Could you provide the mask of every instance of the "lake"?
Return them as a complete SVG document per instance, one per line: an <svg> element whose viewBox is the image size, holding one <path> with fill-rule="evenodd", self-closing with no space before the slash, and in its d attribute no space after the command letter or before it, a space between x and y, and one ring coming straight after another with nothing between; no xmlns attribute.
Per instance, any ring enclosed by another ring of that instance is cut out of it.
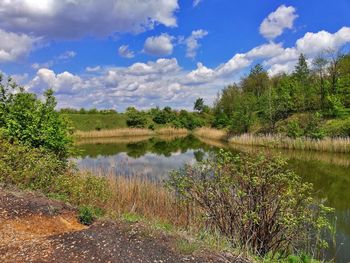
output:
<svg viewBox="0 0 350 263"><path fill-rule="evenodd" d="M187 164L193 164L202 160L219 149L224 148L236 152L258 152L271 151L286 157L292 169L302 176L303 180L314 184L314 196L324 201L325 205L335 208L335 213L332 220L336 225L336 244L331 244L327 252L329 258L336 258L336 262L350 262L350 155L319 152L313 152L269 149L258 147L238 147L217 141L200 139L193 136L189 136L181 138L158 137L153 138L142 137L129 139L125 138L113 138L84 140L77 142L81 157L76 160L79 168L91 171L102 171L108 173L113 173L117 176L141 176L153 181L163 181L167 179L170 171L177 169Z"/></svg>

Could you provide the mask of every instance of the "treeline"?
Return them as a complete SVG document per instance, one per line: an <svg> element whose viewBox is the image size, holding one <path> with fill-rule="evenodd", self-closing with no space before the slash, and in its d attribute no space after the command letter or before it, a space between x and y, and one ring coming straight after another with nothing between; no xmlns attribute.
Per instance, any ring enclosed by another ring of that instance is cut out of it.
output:
<svg viewBox="0 0 350 263"><path fill-rule="evenodd" d="M229 128L234 134L247 133L283 133L290 137L299 137L304 136L314 138L321 138L325 136L350 136L350 122L349 118L350 106L350 54L345 55L325 53L319 56L309 65L304 55L300 55L299 60L292 74L282 74L270 77L265 69L259 64L252 68L249 74L239 82L225 88L218 97L214 105L213 112L215 117L212 126L218 128ZM330 119L337 119L339 121L327 122ZM327 132L327 125L335 127L329 127Z"/></svg>
<svg viewBox="0 0 350 263"><path fill-rule="evenodd" d="M117 112L116 110L112 109L105 109L99 110L95 108L90 109L80 108L82 109L66 108L62 108L61 110L60 108L60 113L65 114L116 114Z"/></svg>

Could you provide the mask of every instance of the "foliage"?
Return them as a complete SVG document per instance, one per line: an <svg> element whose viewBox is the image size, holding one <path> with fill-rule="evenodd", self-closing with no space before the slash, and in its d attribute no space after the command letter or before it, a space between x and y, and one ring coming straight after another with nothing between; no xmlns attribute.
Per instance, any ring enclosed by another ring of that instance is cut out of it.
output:
<svg viewBox="0 0 350 263"><path fill-rule="evenodd" d="M36 149L29 146L18 144L11 144L5 140L0 140L0 182L6 185L15 185L23 189L27 189L36 190L52 196L58 196L62 199L70 202L76 205L86 205L99 206L107 201L110 194L107 179L88 174L81 174L77 172L71 167L67 167L66 163L58 158L56 155L43 149Z"/></svg>
<svg viewBox="0 0 350 263"><path fill-rule="evenodd" d="M127 122L128 127L138 128L142 128L146 127L147 121L147 119L144 113L142 112L137 111L135 108L131 107L129 107L126 112L127 118L126 122Z"/></svg>
<svg viewBox="0 0 350 263"><path fill-rule="evenodd" d="M235 244L247 249L260 256L264 256L268 253L283 255L288 255L307 245L309 249L314 249L320 245L325 245L319 233L330 227L325 214L331 210L319 204L311 197L312 185L301 181L300 177L288 169L286 161L279 157L256 155L234 155L228 152L221 151L217 155L194 166L188 166L181 170L172 173L169 184L176 192L178 197L186 204L193 203L201 209L201 214L207 225L219 230Z"/></svg>
<svg viewBox="0 0 350 263"><path fill-rule="evenodd" d="M61 159L66 159L72 152L72 139L70 135L70 129L67 123L58 112L55 111L56 101L52 90L47 90L44 95L44 101L39 100L35 94L26 92L22 87L20 87L10 78L5 82L0 74L0 129L1 133L8 141L13 142L17 141L23 144L31 146L35 148L43 148L55 154Z"/></svg>
<svg viewBox="0 0 350 263"><path fill-rule="evenodd" d="M286 133L293 138L303 136L318 139L322 138L326 135L321 126L317 127L312 119L317 119L321 125L326 118L345 118L350 112L350 54L344 55L328 52L324 52L314 59L310 67L307 62L307 58L301 54L293 72L289 74L281 74L270 77L260 64L253 67L248 75L242 78L240 82L224 88L215 102L213 111L214 115L212 126L219 128L229 127L231 132L237 134L249 132L266 133L276 133L280 131L279 123L284 123L288 125ZM307 120L308 123L296 122L289 123L284 121L294 115L305 114L313 117ZM319 113L321 117L315 117L315 112Z"/></svg>
<svg viewBox="0 0 350 263"><path fill-rule="evenodd" d="M79 222L85 225L90 225L94 222L96 218L102 215L102 210L91 206L86 205L82 205L84 206L79 207L78 212L78 216Z"/></svg>

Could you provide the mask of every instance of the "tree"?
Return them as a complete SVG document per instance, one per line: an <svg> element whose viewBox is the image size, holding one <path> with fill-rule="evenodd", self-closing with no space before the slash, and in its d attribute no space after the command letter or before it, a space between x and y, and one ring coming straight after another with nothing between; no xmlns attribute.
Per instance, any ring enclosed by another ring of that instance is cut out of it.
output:
<svg viewBox="0 0 350 263"><path fill-rule="evenodd" d="M134 107L128 107L126 112L127 118L127 120L126 121L128 126L134 128L143 128L145 127L147 123L147 119L144 113L144 112L137 111Z"/></svg>
<svg viewBox="0 0 350 263"><path fill-rule="evenodd" d="M44 101L38 100L35 94L27 92L10 78L5 82L0 74L0 135L4 136L10 142L18 142L36 148L43 148L56 154L60 159L65 160L72 152L73 147L72 142L71 131L66 120L55 110L56 104L56 100L51 89L47 90L44 94Z"/></svg>
<svg viewBox="0 0 350 263"><path fill-rule="evenodd" d="M199 111L197 112L202 112L204 108L205 104L204 106L204 100L203 98L199 98L195 101L194 106L194 110Z"/></svg>
<svg viewBox="0 0 350 263"><path fill-rule="evenodd" d="M255 96L260 97L265 91L267 89L268 83L269 78L267 73L264 69L261 64L256 64L251 70L249 75L245 78L243 78L241 82L241 86L244 92L250 92L254 94Z"/></svg>
<svg viewBox="0 0 350 263"><path fill-rule="evenodd" d="M328 63L327 59L320 55L321 56L316 57L313 62L314 70L318 78L319 91L320 95L320 104L322 111L325 107L325 99L327 95L326 87L325 82L325 73L326 66Z"/></svg>

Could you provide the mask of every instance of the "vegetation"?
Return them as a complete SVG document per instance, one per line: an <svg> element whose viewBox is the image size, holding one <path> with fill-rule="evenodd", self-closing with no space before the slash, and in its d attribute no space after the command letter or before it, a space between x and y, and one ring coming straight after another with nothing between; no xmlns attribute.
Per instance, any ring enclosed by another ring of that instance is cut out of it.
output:
<svg viewBox="0 0 350 263"><path fill-rule="evenodd" d="M221 151L215 158L204 161L194 166L189 166L172 174L169 184L176 192L179 199L187 206L192 203L201 209L197 210L208 226L218 229L221 233L229 238L233 244L261 256L272 254L272 258L276 255L282 256L300 252L299 248L308 248L310 253L325 244L321 237L322 230L331 228L325 215L332 210L318 204L311 196L312 185L302 182L300 177L293 172L287 169L287 164L282 158L267 156L234 155Z"/></svg>
<svg viewBox="0 0 350 263"><path fill-rule="evenodd" d="M252 68L248 76L242 78L241 82L227 87L222 91L214 106L214 112L215 118L212 125L217 128L228 127L233 134L254 133L279 133L292 138L303 137L315 139L321 139L326 136L349 136L350 88L350 54L345 55L329 53L324 53L314 60L311 68L302 53L293 73L289 75L285 74L270 77L260 64ZM329 119L337 119L335 127Z"/></svg>
<svg viewBox="0 0 350 263"><path fill-rule="evenodd" d="M72 141L69 127L64 119L55 111L56 101L52 90L46 91L44 95L44 101L39 100L35 94L25 92L24 88L20 87L10 78L6 82L0 74L0 134L11 142L18 142L22 144L31 146L35 148L43 148L57 155L60 159L64 159L68 157L72 150Z"/></svg>
<svg viewBox="0 0 350 263"><path fill-rule="evenodd" d="M275 135L262 135L256 136L248 134L242 134L244 135L234 136L229 139L229 143L236 144L254 146L260 146L278 148L292 149L297 150L311 150L329 152L333 152L346 153L350 152L350 137L338 138L326 138L322 140L316 140L305 138L303 139L299 138L295 139L291 138L286 138L281 136Z"/></svg>

